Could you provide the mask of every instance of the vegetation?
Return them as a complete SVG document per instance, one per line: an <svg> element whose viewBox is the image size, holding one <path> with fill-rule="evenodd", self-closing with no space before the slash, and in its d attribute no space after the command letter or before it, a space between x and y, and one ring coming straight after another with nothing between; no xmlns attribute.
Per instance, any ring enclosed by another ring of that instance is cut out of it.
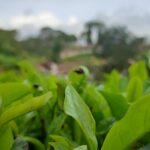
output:
<svg viewBox="0 0 150 150"><path fill-rule="evenodd" d="M0 123L0 149L3 150L101 150L146 150L150 149L150 111L149 107L150 103L150 81L149 77L150 69L150 55L148 51L149 45L144 37L137 37L131 33L124 27L108 27L103 23L96 21L92 21L85 24L85 30L80 38L60 31L45 27L41 30L37 36L19 40L19 38L16 30L7 31L5 30L0 30ZM92 73L85 67L81 66L73 69L66 75L61 75L58 68L61 64L63 69L70 68L79 64L88 66ZM77 53L68 57L61 58L61 53L66 47L67 52L73 51L73 46L75 50L81 49L81 53ZM86 43L85 50L81 45L77 45L81 38L85 39ZM58 71L57 75L50 73L52 64L54 70ZM94 33L96 33L96 40L93 40ZM36 62L36 66L32 65L32 62ZM21 60L32 60L30 62ZM66 65L70 62L70 67ZM43 70L40 67L46 67ZM38 69L43 71L41 72Z"/></svg>
<svg viewBox="0 0 150 150"><path fill-rule="evenodd" d="M80 44L80 40L85 41L86 45L91 47L92 55L100 59L102 58L106 62L103 68L106 68L102 71L110 71L114 68L119 69L117 70L123 71L129 66L130 62L138 59L144 55L148 51L150 47L148 42L145 37L138 37L130 32L124 27L117 26L113 26L107 27L104 23L97 21L91 21L85 24L85 28L83 32L79 38L74 35L68 34L64 32L46 27L42 28L37 36L31 37L27 37L24 39L20 39L17 31L15 30L5 31L7 30L0 30L0 62L9 68L15 65L14 58L17 62L19 59L31 57L31 58L38 57L40 58L43 57L48 61L58 63L62 61L62 59L60 56L63 50L67 49L74 52L73 47L78 47L75 45L79 45L79 47L83 47ZM9 57L9 60L4 59L2 58ZM85 47L85 53L87 48ZM95 38L92 37L95 36Z"/></svg>
<svg viewBox="0 0 150 150"><path fill-rule="evenodd" d="M146 41L146 38L142 37L137 37L127 30L126 27L119 26L109 27L108 27L103 23L96 21L89 21L85 26L85 30L82 34L82 35L86 40L87 44L92 44L94 45L93 52L95 55L106 59L108 61L107 68L109 65L110 71L112 68L116 68L120 70L124 70L123 69L128 67L129 63L129 61L135 59L144 52L148 49L148 45ZM96 30L96 39L95 41L92 37Z"/></svg>
<svg viewBox="0 0 150 150"><path fill-rule="evenodd" d="M49 74L42 74L32 66L28 61L24 61L19 64L19 68L8 72L6 71L0 74L0 144L1 150L35 150L46 150L44 149L65 150L114 150L116 149L121 150L143 149L144 150L149 149L150 138L150 111L149 107L150 103L150 82L146 66L143 61L136 62L129 67L127 76L122 75L118 71L114 70L109 74L106 75L106 80L93 84L89 79L90 74L88 69L83 66L76 68L68 73L66 77Z"/></svg>
<svg viewBox="0 0 150 150"><path fill-rule="evenodd" d="M70 35L65 33L64 32L51 29L52 28L44 27L46 28L42 28L38 36L32 38L28 38L24 40L20 43L22 45L22 49L33 55L39 55L52 58L52 60L57 61L59 60L59 55L61 51L66 45L67 44L71 43L76 41L76 37L74 35Z"/></svg>

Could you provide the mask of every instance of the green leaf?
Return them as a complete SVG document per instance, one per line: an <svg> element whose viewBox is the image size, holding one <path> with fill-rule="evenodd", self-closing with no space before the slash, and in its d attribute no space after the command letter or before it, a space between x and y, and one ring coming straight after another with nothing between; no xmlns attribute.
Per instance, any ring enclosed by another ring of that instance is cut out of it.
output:
<svg viewBox="0 0 150 150"><path fill-rule="evenodd" d="M14 140L13 139L13 135L11 130L10 127L4 127L6 128L1 128L0 133L0 149L3 150L11 150L11 148L13 144Z"/></svg>
<svg viewBox="0 0 150 150"><path fill-rule="evenodd" d="M117 120L122 118L124 116L128 109L129 105L127 102L127 101L124 96L120 95L122 94L117 94L109 92L102 91L102 93L107 101L113 115Z"/></svg>
<svg viewBox="0 0 150 150"><path fill-rule="evenodd" d="M11 121L9 122L9 126L10 126L12 131L15 137L16 136L19 134L19 129L15 121Z"/></svg>
<svg viewBox="0 0 150 150"><path fill-rule="evenodd" d="M26 101L15 102L4 110L0 116L0 127L5 124L9 121L15 119L17 117L29 112L37 109L41 107L46 104L49 100L51 96L51 93L49 92L41 96L30 99Z"/></svg>
<svg viewBox="0 0 150 150"><path fill-rule="evenodd" d="M102 120L103 119L104 119L111 116L111 113L108 105L106 100L101 93L97 90L95 86L91 85L88 85L86 89L84 90L83 99L84 99L86 103L89 107L90 108L96 122L96 123Z"/></svg>
<svg viewBox="0 0 150 150"><path fill-rule="evenodd" d="M107 80L105 84L105 90L110 91L110 92L113 91L118 93L119 91L120 93L121 76L117 70L113 70L110 74L106 76L107 78Z"/></svg>
<svg viewBox="0 0 150 150"><path fill-rule="evenodd" d="M10 71L1 72L0 75L0 83L10 82L21 81L21 78L23 77L19 76L18 75L14 70L8 70Z"/></svg>
<svg viewBox="0 0 150 150"><path fill-rule="evenodd" d="M143 85L142 80L138 77L134 77L131 79L130 80L127 87L127 99L129 102L133 102L142 96L143 92Z"/></svg>
<svg viewBox="0 0 150 150"><path fill-rule="evenodd" d="M56 150L72 150L74 147L72 143L70 142L72 141L70 141L65 137L60 136L56 135L51 135L53 136L49 136L56 142L49 142L49 145L54 146L52 147Z"/></svg>
<svg viewBox="0 0 150 150"><path fill-rule="evenodd" d="M114 124L114 125L109 132L105 140L103 145L102 150L122 150L129 149L130 146L135 142L146 134L150 131L150 108L149 110L150 102L150 94L143 97L142 98L131 105L126 114L121 120Z"/></svg>
<svg viewBox="0 0 150 150"><path fill-rule="evenodd" d="M75 150L87 150L87 146L85 145L81 145L83 146L80 146L76 148L72 149Z"/></svg>
<svg viewBox="0 0 150 150"><path fill-rule="evenodd" d="M0 114L2 110L2 100L0 96Z"/></svg>
<svg viewBox="0 0 150 150"><path fill-rule="evenodd" d="M53 94L51 99L51 103L50 101L49 105L51 108L52 110L57 100L57 96L58 92L57 93L58 88L57 90L58 87L57 82L58 84L58 80L56 76L52 75L51 75L47 77L47 81L48 91L51 91Z"/></svg>
<svg viewBox="0 0 150 150"><path fill-rule="evenodd" d="M5 106L7 106L8 105L14 101L19 99L26 95L30 92L30 87L22 83L2 83L4 84L0 84L0 96L2 99L4 107Z"/></svg>
<svg viewBox="0 0 150 150"><path fill-rule="evenodd" d="M128 70L129 72L130 79L136 76L140 78L142 80L147 80L148 78L148 74L146 66L144 62L145 61L140 61L136 63L135 63L130 66Z"/></svg>
<svg viewBox="0 0 150 150"><path fill-rule="evenodd" d="M48 132L51 134L53 134L61 129L61 128L65 121L67 117L66 114L63 113L61 114L60 115L55 117L51 122L48 128Z"/></svg>
<svg viewBox="0 0 150 150"><path fill-rule="evenodd" d="M73 143L65 137L60 136L56 135L52 135L51 137L53 141L54 139L54 142L49 142L49 145L53 147L54 149L55 150L87 150L87 146L85 145L84 145L74 148L75 147Z"/></svg>
<svg viewBox="0 0 150 150"><path fill-rule="evenodd" d="M41 75L41 74L36 68L36 67L29 62L27 61L23 61L19 64L23 74L34 86L34 84L39 85L41 85L44 90L47 90L47 83L45 79L45 76Z"/></svg>
<svg viewBox="0 0 150 150"><path fill-rule="evenodd" d="M69 84L66 88L65 93L64 110L66 114L74 118L77 122L81 128L83 132L84 133L87 140L89 146L91 150L97 150L97 140L95 134L95 121L88 107L85 103L81 98L74 88L70 85Z"/></svg>
<svg viewBox="0 0 150 150"><path fill-rule="evenodd" d="M87 80L89 76L89 71L86 67L82 66L81 66L77 68L76 68L72 71L70 72L68 78L69 76L69 80L71 83L75 88L77 90L80 92L83 90L87 82Z"/></svg>

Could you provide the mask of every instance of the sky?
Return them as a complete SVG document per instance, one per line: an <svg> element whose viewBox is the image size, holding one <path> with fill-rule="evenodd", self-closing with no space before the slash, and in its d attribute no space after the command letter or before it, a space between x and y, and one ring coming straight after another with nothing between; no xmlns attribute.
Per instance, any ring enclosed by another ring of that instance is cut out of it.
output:
<svg viewBox="0 0 150 150"><path fill-rule="evenodd" d="M150 10L149 8L150 4L150 0L0 0L0 28L9 29L18 29L25 36L31 34L36 34L39 29L45 26L51 27L55 29L60 29L70 33L74 33L79 35L83 28L85 22L95 19L105 22L108 26L115 25L125 25L131 31L137 35L142 36L150 36Z"/></svg>

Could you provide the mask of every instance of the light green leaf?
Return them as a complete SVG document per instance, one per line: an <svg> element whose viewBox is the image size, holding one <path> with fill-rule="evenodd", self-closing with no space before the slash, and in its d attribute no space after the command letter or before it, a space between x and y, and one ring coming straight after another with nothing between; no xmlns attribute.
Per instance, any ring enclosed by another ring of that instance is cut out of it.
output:
<svg viewBox="0 0 150 150"><path fill-rule="evenodd" d="M74 69L74 70L70 72L68 76L69 78L69 80L73 86L74 86L77 91L81 92L84 88L87 82L87 80L89 76L89 70L84 66L79 66L79 67Z"/></svg>
<svg viewBox="0 0 150 150"><path fill-rule="evenodd" d="M148 74L146 66L144 62L145 61L140 61L138 62L133 64L129 67L128 72L129 70L129 75L130 79L136 76L140 78L142 80L147 80L148 78Z"/></svg>
<svg viewBox="0 0 150 150"><path fill-rule="evenodd" d="M83 132L84 133L87 140L89 146L91 150L97 150L97 140L95 134L95 121L88 107L85 103L81 98L74 88L70 85L69 84L66 88L65 93L64 110L66 114L74 118L77 122L81 128Z"/></svg>
<svg viewBox="0 0 150 150"><path fill-rule="evenodd" d="M81 145L83 146L80 146L76 148L72 149L75 150L87 150L87 146L85 145Z"/></svg>
<svg viewBox="0 0 150 150"><path fill-rule="evenodd" d="M127 87L127 99L129 102L133 102L142 96L143 92L143 85L142 80L138 77L134 77L131 79L130 80Z"/></svg>
<svg viewBox="0 0 150 150"><path fill-rule="evenodd" d="M121 89L120 88L121 84L120 86L121 82L121 75L117 70L113 70L110 74L106 76L107 78L107 80L105 84L105 90L109 91L113 91L118 93L118 91L119 93Z"/></svg>
<svg viewBox="0 0 150 150"><path fill-rule="evenodd" d="M51 135L53 136L49 136L56 142L49 142L49 145L53 146L54 150L72 150L74 147L72 143L70 142L72 141L70 141L65 137L60 136L56 135Z"/></svg>
<svg viewBox="0 0 150 150"><path fill-rule="evenodd" d="M8 105L14 101L19 99L26 95L30 92L30 87L22 83L2 83L4 84L0 84L0 97L2 98L3 104L4 106Z"/></svg>
<svg viewBox="0 0 150 150"><path fill-rule="evenodd" d="M150 102L150 94L143 97L142 98L131 105L126 114L121 120L114 124L114 125L110 131L109 132L105 140L103 145L102 150L124 150L129 149L130 146L139 139L149 132L150 132L150 108L149 110Z"/></svg>
<svg viewBox="0 0 150 150"><path fill-rule="evenodd" d="M0 133L0 149L3 150L11 150L12 144L13 146L13 140L14 142L13 137L13 135L11 130L10 127L5 127L7 128L1 128Z"/></svg>
<svg viewBox="0 0 150 150"><path fill-rule="evenodd" d="M29 112L37 109L41 107L46 104L49 100L51 96L51 93L49 92L41 96L30 99L26 101L20 101L20 103L18 102L15 103L15 102L4 110L0 116L0 127L5 124L9 121L14 119L19 116Z"/></svg>

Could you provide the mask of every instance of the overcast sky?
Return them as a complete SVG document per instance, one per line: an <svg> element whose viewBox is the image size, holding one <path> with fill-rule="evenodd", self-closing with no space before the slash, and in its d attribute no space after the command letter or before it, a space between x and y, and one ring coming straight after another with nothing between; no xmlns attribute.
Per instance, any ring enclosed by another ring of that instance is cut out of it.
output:
<svg viewBox="0 0 150 150"><path fill-rule="evenodd" d="M59 28L66 31L79 34L82 29L85 22L93 19L97 19L101 20L105 22L109 25L116 24L126 25L130 30L138 35L146 36L150 36L150 0L0 0L0 27L2 28L9 29L13 28L20 29L25 34L33 33L37 31L40 27L47 26L52 27L57 29Z"/></svg>

